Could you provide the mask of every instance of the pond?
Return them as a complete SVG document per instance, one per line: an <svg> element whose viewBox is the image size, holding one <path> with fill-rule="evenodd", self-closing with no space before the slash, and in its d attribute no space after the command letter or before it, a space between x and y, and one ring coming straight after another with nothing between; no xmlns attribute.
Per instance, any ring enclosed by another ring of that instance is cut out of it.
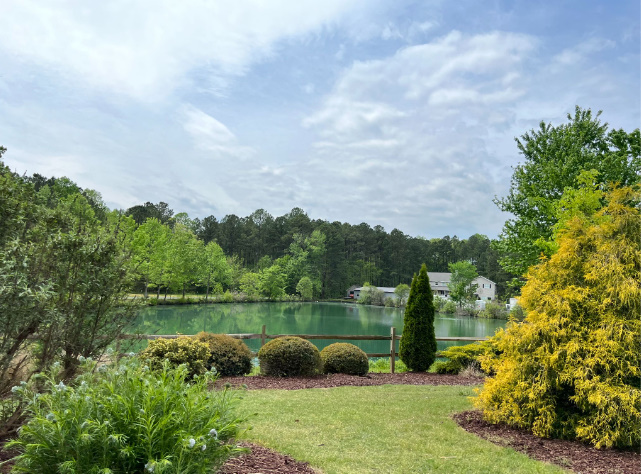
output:
<svg viewBox="0 0 641 474"><path fill-rule="evenodd" d="M218 333L260 333L264 323L267 334L316 334L339 335L389 335L391 326L396 327L397 334L402 334L403 322L403 310L399 309L360 305L349 303L242 303L238 304L224 304L147 307L140 312L130 332L144 334L182 334L191 335L203 331ZM505 326L507 322L502 320L461 317L437 313L435 320L436 337L483 337L493 335L496 329ZM389 352L389 341L340 341L353 343L369 353ZM461 345L465 342L438 341L439 351L451 345ZM251 350L256 351L260 348L260 340L245 340ZM336 340L313 340L319 350Z"/></svg>

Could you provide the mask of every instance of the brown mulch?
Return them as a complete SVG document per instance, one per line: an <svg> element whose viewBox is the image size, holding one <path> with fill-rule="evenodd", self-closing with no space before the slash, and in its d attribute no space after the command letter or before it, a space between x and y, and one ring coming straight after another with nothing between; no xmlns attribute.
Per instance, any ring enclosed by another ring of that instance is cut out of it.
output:
<svg viewBox="0 0 641 474"><path fill-rule="evenodd" d="M244 442L239 445L249 448L251 452L229 460L225 463L219 472L222 474L253 474L301 473L314 474L318 472L311 468L308 463L297 461L290 457L271 450L261 446Z"/></svg>
<svg viewBox="0 0 641 474"><path fill-rule="evenodd" d="M477 411L468 411L453 415L454 420L464 429L482 438L499 445L508 447L525 454L534 459L555 464L578 473L585 474L617 473L622 474L636 474L641 473L641 456L638 452L609 449L599 450L588 445L573 441L540 438L525 430L508 426L504 424L491 424L483 420L481 412Z"/></svg>
<svg viewBox="0 0 641 474"><path fill-rule="evenodd" d="M403 385L477 385L483 383L483 378L471 377L465 377L457 375L445 375L430 373L412 373L408 372L395 374L383 373L371 373L364 376L357 376L342 374L335 374L300 377L245 376L231 377L220 377L215 386L220 387L227 383L234 387L239 387L245 384L248 389L275 389L292 390L316 388L327 388L345 386L375 386L388 384Z"/></svg>

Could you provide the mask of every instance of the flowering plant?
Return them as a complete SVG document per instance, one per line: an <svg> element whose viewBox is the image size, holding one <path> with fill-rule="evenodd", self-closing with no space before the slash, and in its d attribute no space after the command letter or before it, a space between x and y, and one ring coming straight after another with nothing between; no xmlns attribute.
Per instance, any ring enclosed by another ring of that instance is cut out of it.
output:
<svg viewBox="0 0 641 474"><path fill-rule="evenodd" d="M68 384L58 382L54 372L40 376L31 384L18 386L12 391L27 407L28 421L20 430L18 438L6 447L17 451L14 472L27 472L36 474L137 472L156 473L205 473L222 464L230 455L243 451L235 443L243 420L234 414L234 405L239 393L232 390L209 391L208 386L216 377L211 371L186 383L187 367L183 365L173 370L167 362L160 370L150 370L136 358L115 366L96 371L96 364L90 360L83 362L84 373ZM37 384L45 390L39 394L32 388Z"/></svg>

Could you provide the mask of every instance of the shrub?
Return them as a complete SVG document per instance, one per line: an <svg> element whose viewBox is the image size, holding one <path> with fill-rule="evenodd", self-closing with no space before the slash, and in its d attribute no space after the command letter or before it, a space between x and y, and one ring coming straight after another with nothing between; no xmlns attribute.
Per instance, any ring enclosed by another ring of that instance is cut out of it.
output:
<svg viewBox="0 0 641 474"><path fill-rule="evenodd" d="M252 353L244 342L224 334L216 334L201 332L195 336L196 340L207 344L209 348L209 357L207 361L208 367L214 367L219 375L229 376L244 375L249 373L252 368Z"/></svg>
<svg viewBox="0 0 641 474"><path fill-rule="evenodd" d="M400 305L399 301L395 298L393 298L389 297L391 298L386 298L384 301L384 306L387 307L396 307L400 306Z"/></svg>
<svg viewBox="0 0 641 474"><path fill-rule="evenodd" d="M147 347L140 354L141 359L149 362L150 366L154 369L160 369L163 365L163 360L168 360L171 367L176 367L181 364L187 364L189 377L204 373L206 370L206 365L209 358L209 346L205 343L201 342L189 337L181 337L174 339L160 339L150 340Z"/></svg>
<svg viewBox="0 0 641 474"><path fill-rule="evenodd" d="M399 348L399 357L411 371L427 371L435 360L437 347L434 326L434 316L433 295L430 285L426 265L423 264L418 275L413 278L404 316L404 326Z"/></svg>
<svg viewBox="0 0 641 474"><path fill-rule="evenodd" d="M369 373L391 373L390 361L390 357L387 358L369 359ZM403 373L408 371L408 370L404 363L400 360L396 360L395 365L395 373Z"/></svg>
<svg viewBox="0 0 641 474"><path fill-rule="evenodd" d="M352 375L366 375L369 369L369 362L366 353L361 349L353 344L347 343L334 343L324 348L320 354L322 360L324 373L340 373Z"/></svg>
<svg viewBox="0 0 641 474"><path fill-rule="evenodd" d="M456 312L456 304L452 301L448 301L443 305L442 310L443 313L452 314Z"/></svg>
<svg viewBox="0 0 641 474"><path fill-rule="evenodd" d="M258 356L262 375L283 376L296 376L300 375L304 376L313 375L319 372L322 368L322 364L319 352L315 345L308 341L301 338L290 336L275 339L265 344L260 350Z"/></svg>
<svg viewBox="0 0 641 474"><path fill-rule="evenodd" d="M485 304L485 308L478 313L478 318L501 319L507 319L507 312L504 306L498 303L489 302Z"/></svg>
<svg viewBox="0 0 641 474"><path fill-rule="evenodd" d="M226 291L225 291L220 299L220 302L225 303L233 303L235 300L234 295L228 290Z"/></svg>
<svg viewBox="0 0 641 474"><path fill-rule="evenodd" d="M523 323L510 323L505 331L497 333L497 347L504 352L496 359L489 359L496 371L496 376L487 380L476 402L483 410L485 419L494 423L504 423L530 429L538 436L578 439L600 447L638 447L641 442L641 359L639 348L641 301L641 259L639 193L629 188L610 191L604 200L609 203L598 212L584 213L578 202L564 202L561 211L577 212L555 230L555 254L530 269L519 302L528 313ZM578 199L585 188L575 192Z"/></svg>
<svg viewBox="0 0 641 474"><path fill-rule="evenodd" d="M462 346L453 346L441 351L440 356L449 359L446 361L437 362L436 367L436 372L440 374L457 374L466 368L472 366L480 368L479 356L485 354L489 348L489 346L486 341L482 343L475 343Z"/></svg>
<svg viewBox="0 0 641 474"><path fill-rule="evenodd" d="M189 369L183 365L174 370L165 362L159 371L151 371L136 358L115 367L94 371L95 364L87 363L83 368L88 371L74 380L71 384L57 383L54 374L41 375L37 383L45 388L45 393L35 394L29 386L17 387L14 394L26 405L30 419L21 429L17 439L7 444L7 448L19 452L15 460L15 471L37 474L130 472L143 473L209 473L231 455L241 451L233 442L239 432L239 423L244 422L234 414L235 393L230 391L209 391L209 384L216 378L211 371L189 383L184 381Z"/></svg>
<svg viewBox="0 0 641 474"><path fill-rule="evenodd" d="M433 303L435 308L435 311L440 312L442 311L444 307L448 300L444 298L439 296L435 296L433 299Z"/></svg>
<svg viewBox="0 0 641 474"><path fill-rule="evenodd" d="M515 304L510 310L509 314L509 318L510 320L519 321L523 321L525 318L525 313L522 307L518 304Z"/></svg>

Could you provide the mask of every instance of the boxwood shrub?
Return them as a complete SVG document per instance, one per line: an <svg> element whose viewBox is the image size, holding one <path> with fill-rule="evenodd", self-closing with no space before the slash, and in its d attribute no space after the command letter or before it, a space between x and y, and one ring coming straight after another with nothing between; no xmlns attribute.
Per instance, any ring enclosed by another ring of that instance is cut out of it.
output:
<svg viewBox="0 0 641 474"><path fill-rule="evenodd" d="M366 375L369 369L369 362L366 353L361 349L353 344L347 343L334 343L324 348L320 353L323 364L323 373L340 373L352 375Z"/></svg>
<svg viewBox="0 0 641 474"><path fill-rule="evenodd" d="M188 368L188 376L192 377L196 375L204 373L207 369L207 362L209 358L209 345L203 342L198 341L193 338L185 336L173 339L160 339L150 340L147 347L139 354L140 358L148 362L152 369L158 369L162 367L164 360L168 360L171 367L176 367L182 364L186 364Z"/></svg>
<svg viewBox="0 0 641 474"><path fill-rule="evenodd" d="M265 344L259 351L258 356L260 364L261 374L275 376L305 376L314 375L321 371L322 365L320 354L315 345L308 341L299 337L287 336L275 339Z"/></svg>
<svg viewBox="0 0 641 474"><path fill-rule="evenodd" d="M207 361L208 368L214 367L219 375L230 376L244 375L250 373L252 366L252 354L250 350L244 342L240 340L224 334L215 334L202 332L196 335L195 339L200 342L206 343L209 348L209 357Z"/></svg>

